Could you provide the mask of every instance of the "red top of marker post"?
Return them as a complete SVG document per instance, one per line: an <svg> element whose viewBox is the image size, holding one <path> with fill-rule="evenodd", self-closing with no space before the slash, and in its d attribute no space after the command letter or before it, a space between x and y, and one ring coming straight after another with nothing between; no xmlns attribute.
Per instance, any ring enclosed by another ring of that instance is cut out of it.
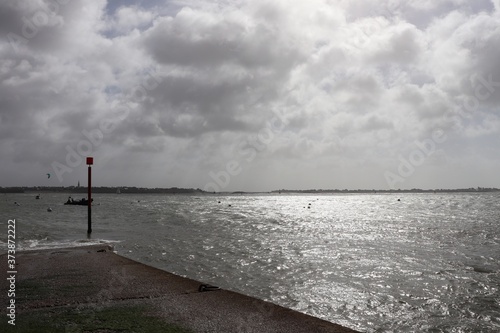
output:
<svg viewBox="0 0 500 333"><path fill-rule="evenodd" d="M86 160L86 164L89 165L93 165L93 157L87 157Z"/></svg>

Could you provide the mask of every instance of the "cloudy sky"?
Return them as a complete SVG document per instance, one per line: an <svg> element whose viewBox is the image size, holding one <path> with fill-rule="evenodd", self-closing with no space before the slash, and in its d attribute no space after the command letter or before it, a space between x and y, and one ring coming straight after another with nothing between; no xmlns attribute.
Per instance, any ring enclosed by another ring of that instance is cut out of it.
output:
<svg viewBox="0 0 500 333"><path fill-rule="evenodd" d="M93 177L95 186L190 187L216 191L330 188L352 189L500 187L500 0L369 0L317 0L299 1L271 0L164 1L72 0L0 1L0 186L67 186L86 183L86 155L94 156Z"/></svg>

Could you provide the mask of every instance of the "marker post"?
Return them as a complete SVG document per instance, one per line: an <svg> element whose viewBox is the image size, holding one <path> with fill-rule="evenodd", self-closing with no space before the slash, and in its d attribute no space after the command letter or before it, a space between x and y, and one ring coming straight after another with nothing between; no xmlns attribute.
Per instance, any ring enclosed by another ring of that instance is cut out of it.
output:
<svg viewBox="0 0 500 333"><path fill-rule="evenodd" d="M93 157L87 157L86 159L86 163L88 166L88 199L87 197L88 203L88 225L87 236L89 237L92 232L91 221L91 206L92 202L91 193L91 165L93 165Z"/></svg>

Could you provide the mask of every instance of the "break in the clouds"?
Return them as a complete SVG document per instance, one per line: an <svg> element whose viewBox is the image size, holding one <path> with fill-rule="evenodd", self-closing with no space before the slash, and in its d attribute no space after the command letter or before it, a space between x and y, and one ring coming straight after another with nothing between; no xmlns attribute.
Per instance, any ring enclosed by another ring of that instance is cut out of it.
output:
<svg viewBox="0 0 500 333"><path fill-rule="evenodd" d="M95 156L94 175L96 186L190 187L221 191L323 188L415 188L499 187L500 147L500 4L499 0L381 1L299 1L158 1L8 0L0 2L0 186L31 185L73 185L86 179L85 155Z"/></svg>

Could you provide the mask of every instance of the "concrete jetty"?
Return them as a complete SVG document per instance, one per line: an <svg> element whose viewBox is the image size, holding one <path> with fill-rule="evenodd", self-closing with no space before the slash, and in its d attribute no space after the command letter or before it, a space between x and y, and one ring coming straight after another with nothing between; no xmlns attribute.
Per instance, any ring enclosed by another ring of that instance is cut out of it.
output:
<svg viewBox="0 0 500 333"><path fill-rule="evenodd" d="M9 317L4 314L0 324L0 332L164 332L263 333L267 332L300 333L346 333L355 331L311 316L241 294L226 290L200 287L203 283L166 272L123 257L114 253L111 246L103 244L83 247L17 252L16 257L15 294L15 326L8 323ZM11 281L7 280L7 254L0 256L2 269L0 286L3 293L7 294ZM2 308L6 311L7 302L3 302Z"/></svg>

